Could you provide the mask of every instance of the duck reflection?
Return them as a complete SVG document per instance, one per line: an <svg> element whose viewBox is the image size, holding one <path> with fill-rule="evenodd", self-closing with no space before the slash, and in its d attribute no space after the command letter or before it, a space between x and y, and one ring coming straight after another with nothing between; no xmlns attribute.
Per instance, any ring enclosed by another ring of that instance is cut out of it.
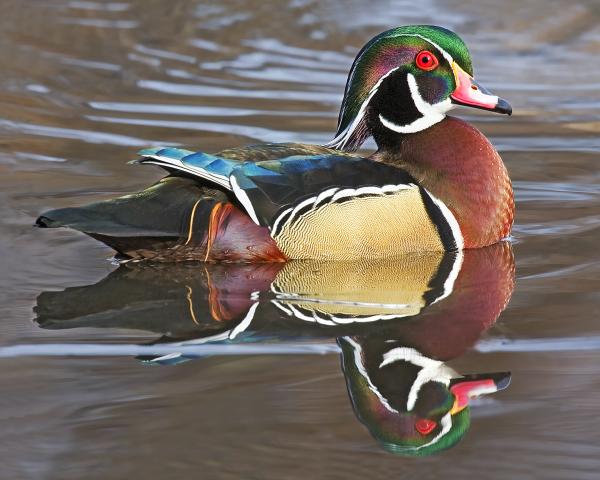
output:
<svg viewBox="0 0 600 480"><path fill-rule="evenodd" d="M407 455L429 455L454 445L466 434L470 423L469 399L505 388L510 380L509 372L459 374L444 363L465 353L495 321L510 299L514 283L514 260L509 243L501 243L487 248L462 252L413 255L392 260L346 263L299 261L284 264L214 265L180 264L176 265L124 264L95 285L41 293L35 308L38 323L42 328L55 329L85 327L128 328L154 332L159 335L153 343L173 344L173 354L141 359L153 363L177 363L189 359L176 348L183 343L225 343L303 340L317 342L335 338L341 349L343 371L354 412L375 438L390 452Z"/></svg>
<svg viewBox="0 0 600 480"><path fill-rule="evenodd" d="M342 362L348 390L355 414L384 448L394 453L415 456L429 455L451 447L465 435L470 425L469 399L480 395L492 393L507 387L510 381L510 372L505 372L461 375L430 353L425 353L401 340L392 340L370 336L366 337L343 337L337 340L342 350Z"/></svg>

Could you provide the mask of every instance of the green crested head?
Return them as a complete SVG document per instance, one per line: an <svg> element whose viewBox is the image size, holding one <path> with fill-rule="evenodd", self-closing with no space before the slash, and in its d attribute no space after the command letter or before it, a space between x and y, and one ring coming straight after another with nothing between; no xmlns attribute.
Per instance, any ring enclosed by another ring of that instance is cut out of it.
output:
<svg viewBox="0 0 600 480"><path fill-rule="evenodd" d="M368 42L357 55L350 71L340 112L336 137L327 146L344 150L355 150L371 135L377 141L391 132L403 134L413 133L426 129L442 120L449 109L456 103L510 114L510 107L507 102L492 95L473 80L473 69L470 54L464 41L453 32L442 27L427 25L411 25L398 27L379 34Z"/></svg>
<svg viewBox="0 0 600 480"><path fill-rule="evenodd" d="M404 456L420 457L433 455L453 447L464 438L470 427L470 408L468 407L453 415L448 414L444 419L451 426L440 435L441 432L435 432L428 436L422 436L415 434L407 438L403 438L396 432L371 432L380 443L384 449L391 453Z"/></svg>

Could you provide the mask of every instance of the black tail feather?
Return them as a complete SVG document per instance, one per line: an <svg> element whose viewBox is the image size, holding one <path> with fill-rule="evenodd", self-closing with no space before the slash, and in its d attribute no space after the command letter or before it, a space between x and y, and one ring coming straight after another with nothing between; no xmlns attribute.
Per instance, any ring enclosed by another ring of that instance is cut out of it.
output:
<svg viewBox="0 0 600 480"><path fill-rule="evenodd" d="M80 231L104 243L123 255L131 256L132 252L140 250L150 250L154 251L172 247L182 238L189 237L191 214L195 209L194 226L194 237L197 238L206 225L210 213L216 201L226 201L226 196L223 192L202 186L196 180L175 176L169 176L140 192L125 196L80 207L58 209L45 212L36 220L35 226L42 228L51 228L66 227Z"/></svg>

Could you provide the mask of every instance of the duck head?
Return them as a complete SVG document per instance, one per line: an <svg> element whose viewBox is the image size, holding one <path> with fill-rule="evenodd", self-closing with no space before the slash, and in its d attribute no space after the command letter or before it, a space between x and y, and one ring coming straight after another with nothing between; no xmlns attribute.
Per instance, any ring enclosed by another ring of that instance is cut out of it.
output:
<svg viewBox="0 0 600 480"><path fill-rule="evenodd" d="M471 57L463 40L454 33L442 27L425 25L395 27L371 39L358 54L350 71L339 116L336 137L326 146L349 151L356 150L369 136L373 136L379 145L389 135L416 133L439 123L454 105L463 105L510 115L513 111L507 101L492 94L474 80Z"/></svg>

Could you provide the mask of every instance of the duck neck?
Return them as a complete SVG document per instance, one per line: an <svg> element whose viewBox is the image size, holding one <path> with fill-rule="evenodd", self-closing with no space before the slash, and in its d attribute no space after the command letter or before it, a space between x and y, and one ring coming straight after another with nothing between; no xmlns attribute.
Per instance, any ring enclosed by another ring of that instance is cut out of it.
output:
<svg viewBox="0 0 600 480"><path fill-rule="evenodd" d="M512 187L505 167L498 153L482 133L464 121L451 117L447 117L440 122L420 132L409 134L401 134L393 132L372 132L380 150L373 155L373 159L403 168L414 177L416 181L436 197L445 203L455 216L463 234L465 248L477 248L495 243L509 235L513 223L514 207Z"/></svg>
<svg viewBox="0 0 600 480"><path fill-rule="evenodd" d="M371 131L373 138L378 146L378 150L377 154L384 154L390 157L396 157L400 158L402 151L402 145L404 142L411 134L398 133L380 126L380 127Z"/></svg>

